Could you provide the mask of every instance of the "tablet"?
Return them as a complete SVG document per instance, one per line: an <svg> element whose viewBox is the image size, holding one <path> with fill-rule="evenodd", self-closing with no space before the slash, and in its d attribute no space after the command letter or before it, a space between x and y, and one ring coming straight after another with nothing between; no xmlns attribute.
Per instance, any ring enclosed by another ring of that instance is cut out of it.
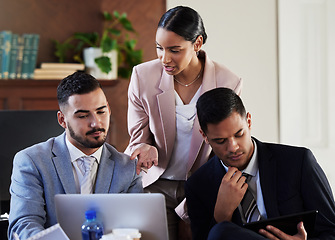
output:
<svg viewBox="0 0 335 240"><path fill-rule="evenodd" d="M302 212L294 214L283 216L278 217L245 224L244 227L248 229L252 230L258 233L259 229L265 229L267 225L271 225L290 235L295 235L297 232L297 224L302 221L306 230L308 235L313 235L316 217L316 216L318 212L317 210L312 210L310 211Z"/></svg>

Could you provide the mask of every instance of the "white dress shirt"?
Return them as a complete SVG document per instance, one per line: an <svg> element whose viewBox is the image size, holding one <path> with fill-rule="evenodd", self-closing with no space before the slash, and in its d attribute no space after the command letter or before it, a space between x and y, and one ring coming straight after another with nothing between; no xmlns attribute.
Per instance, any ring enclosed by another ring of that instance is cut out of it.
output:
<svg viewBox="0 0 335 240"><path fill-rule="evenodd" d="M88 155L86 155L72 144L66 137L66 145L69 151L70 156L72 164L74 177L76 185L76 192L79 193L81 192L81 184L84 174L83 168L82 170L79 163L77 160L82 157ZM98 165L100 162L102 151L103 146L101 146L98 150L91 155L92 156L96 158L95 162L92 166L92 171L91 169L93 182L95 183L98 167Z"/></svg>
<svg viewBox="0 0 335 240"><path fill-rule="evenodd" d="M189 157L190 148L190 144L192 139L192 135L193 127L196 116L196 103L200 95L201 85L195 94L189 104L184 104L182 100L175 90L176 114L176 131L175 142L173 150L169 164L167 168L160 178L163 178L173 180L186 180L187 174L187 165Z"/></svg>

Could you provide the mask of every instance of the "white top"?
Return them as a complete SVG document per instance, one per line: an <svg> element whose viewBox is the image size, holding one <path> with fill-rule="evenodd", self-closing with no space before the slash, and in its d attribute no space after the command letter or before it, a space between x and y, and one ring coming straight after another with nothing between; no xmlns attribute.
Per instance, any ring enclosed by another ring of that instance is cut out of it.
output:
<svg viewBox="0 0 335 240"><path fill-rule="evenodd" d="M167 168L160 178L163 178L173 180L186 180L187 176L187 164L189 156L190 146L192 135L193 127L196 116L196 103L200 95L201 85L190 102L190 103L185 105L176 91L175 92L176 114L176 132L174 148Z"/></svg>
<svg viewBox="0 0 335 240"><path fill-rule="evenodd" d="M72 163L74 177L76 185L76 192L79 193L81 192L81 186L80 184L83 178L84 174L84 172L80 167L77 160L82 157L88 155L86 155L72 144L66 137L66 145L69 151L70 157L70 159ZM93 163L92 168L92 177L94 184L96 177L97 173L98 165L100 162L102 151L103 146L101 146L98 150L91 155L89 155L95 157L97 161Z"/></svg>
<svg viewBox="0 0 335 240"><path fill-rule="evenodd" d="M254 147L254 152L252 157L248 165L242 172L246 173L252 176L249 182L249 186L254 197L256 192L256 203L259 211L262 217L262 219L267 219L267 215L265 207L264 202L262 191L260 184L260 180L258 164L258 157L257 144L252 139ZM221 162L224 167L226 171L228 171L228 167L224 165L224 164L221 159Z"/></svg>

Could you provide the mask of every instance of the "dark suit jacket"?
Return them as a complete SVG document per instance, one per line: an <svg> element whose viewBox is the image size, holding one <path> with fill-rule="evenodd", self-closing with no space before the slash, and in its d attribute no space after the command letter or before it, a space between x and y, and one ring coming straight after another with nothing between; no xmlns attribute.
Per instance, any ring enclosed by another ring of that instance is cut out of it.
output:
<svg viewBox="0 0 335 240"><path fill-rule="evenodd" d="M335 205L333 195L330 186L324 173L310 150L300 147L287 146L278 144L263 143L255 139L258 151L259 170L261 186L266 210L268 218L276 217L304 211L317 209L319 212L317 217L315 231L317 237L314 239L335 239ZM187 181L185 187L188 211L190 217L193 239L206 239L210 230L216 223L214 219L214 209L218 191L222 178L226 172L217 156L215 156L195 172ZM238 210L234 211L232 222L242 226L241 218Z"/></svg>

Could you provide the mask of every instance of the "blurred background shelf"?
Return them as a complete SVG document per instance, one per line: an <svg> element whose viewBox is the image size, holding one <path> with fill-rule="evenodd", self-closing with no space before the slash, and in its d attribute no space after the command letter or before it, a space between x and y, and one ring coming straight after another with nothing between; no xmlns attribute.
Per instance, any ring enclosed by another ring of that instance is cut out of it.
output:
<svg viewBox="0 0 335 240"><path fill-rule="evenodd" d="M58 110L57 96L56 89L60 80L0 80L0 110ZM101 83L106 95L112 111L111 124L109 135L107 141L114 146L120 151L124 151L129 141L129 136L127 130L127 92L129 81L127 80L100 80Z"/></svg>

